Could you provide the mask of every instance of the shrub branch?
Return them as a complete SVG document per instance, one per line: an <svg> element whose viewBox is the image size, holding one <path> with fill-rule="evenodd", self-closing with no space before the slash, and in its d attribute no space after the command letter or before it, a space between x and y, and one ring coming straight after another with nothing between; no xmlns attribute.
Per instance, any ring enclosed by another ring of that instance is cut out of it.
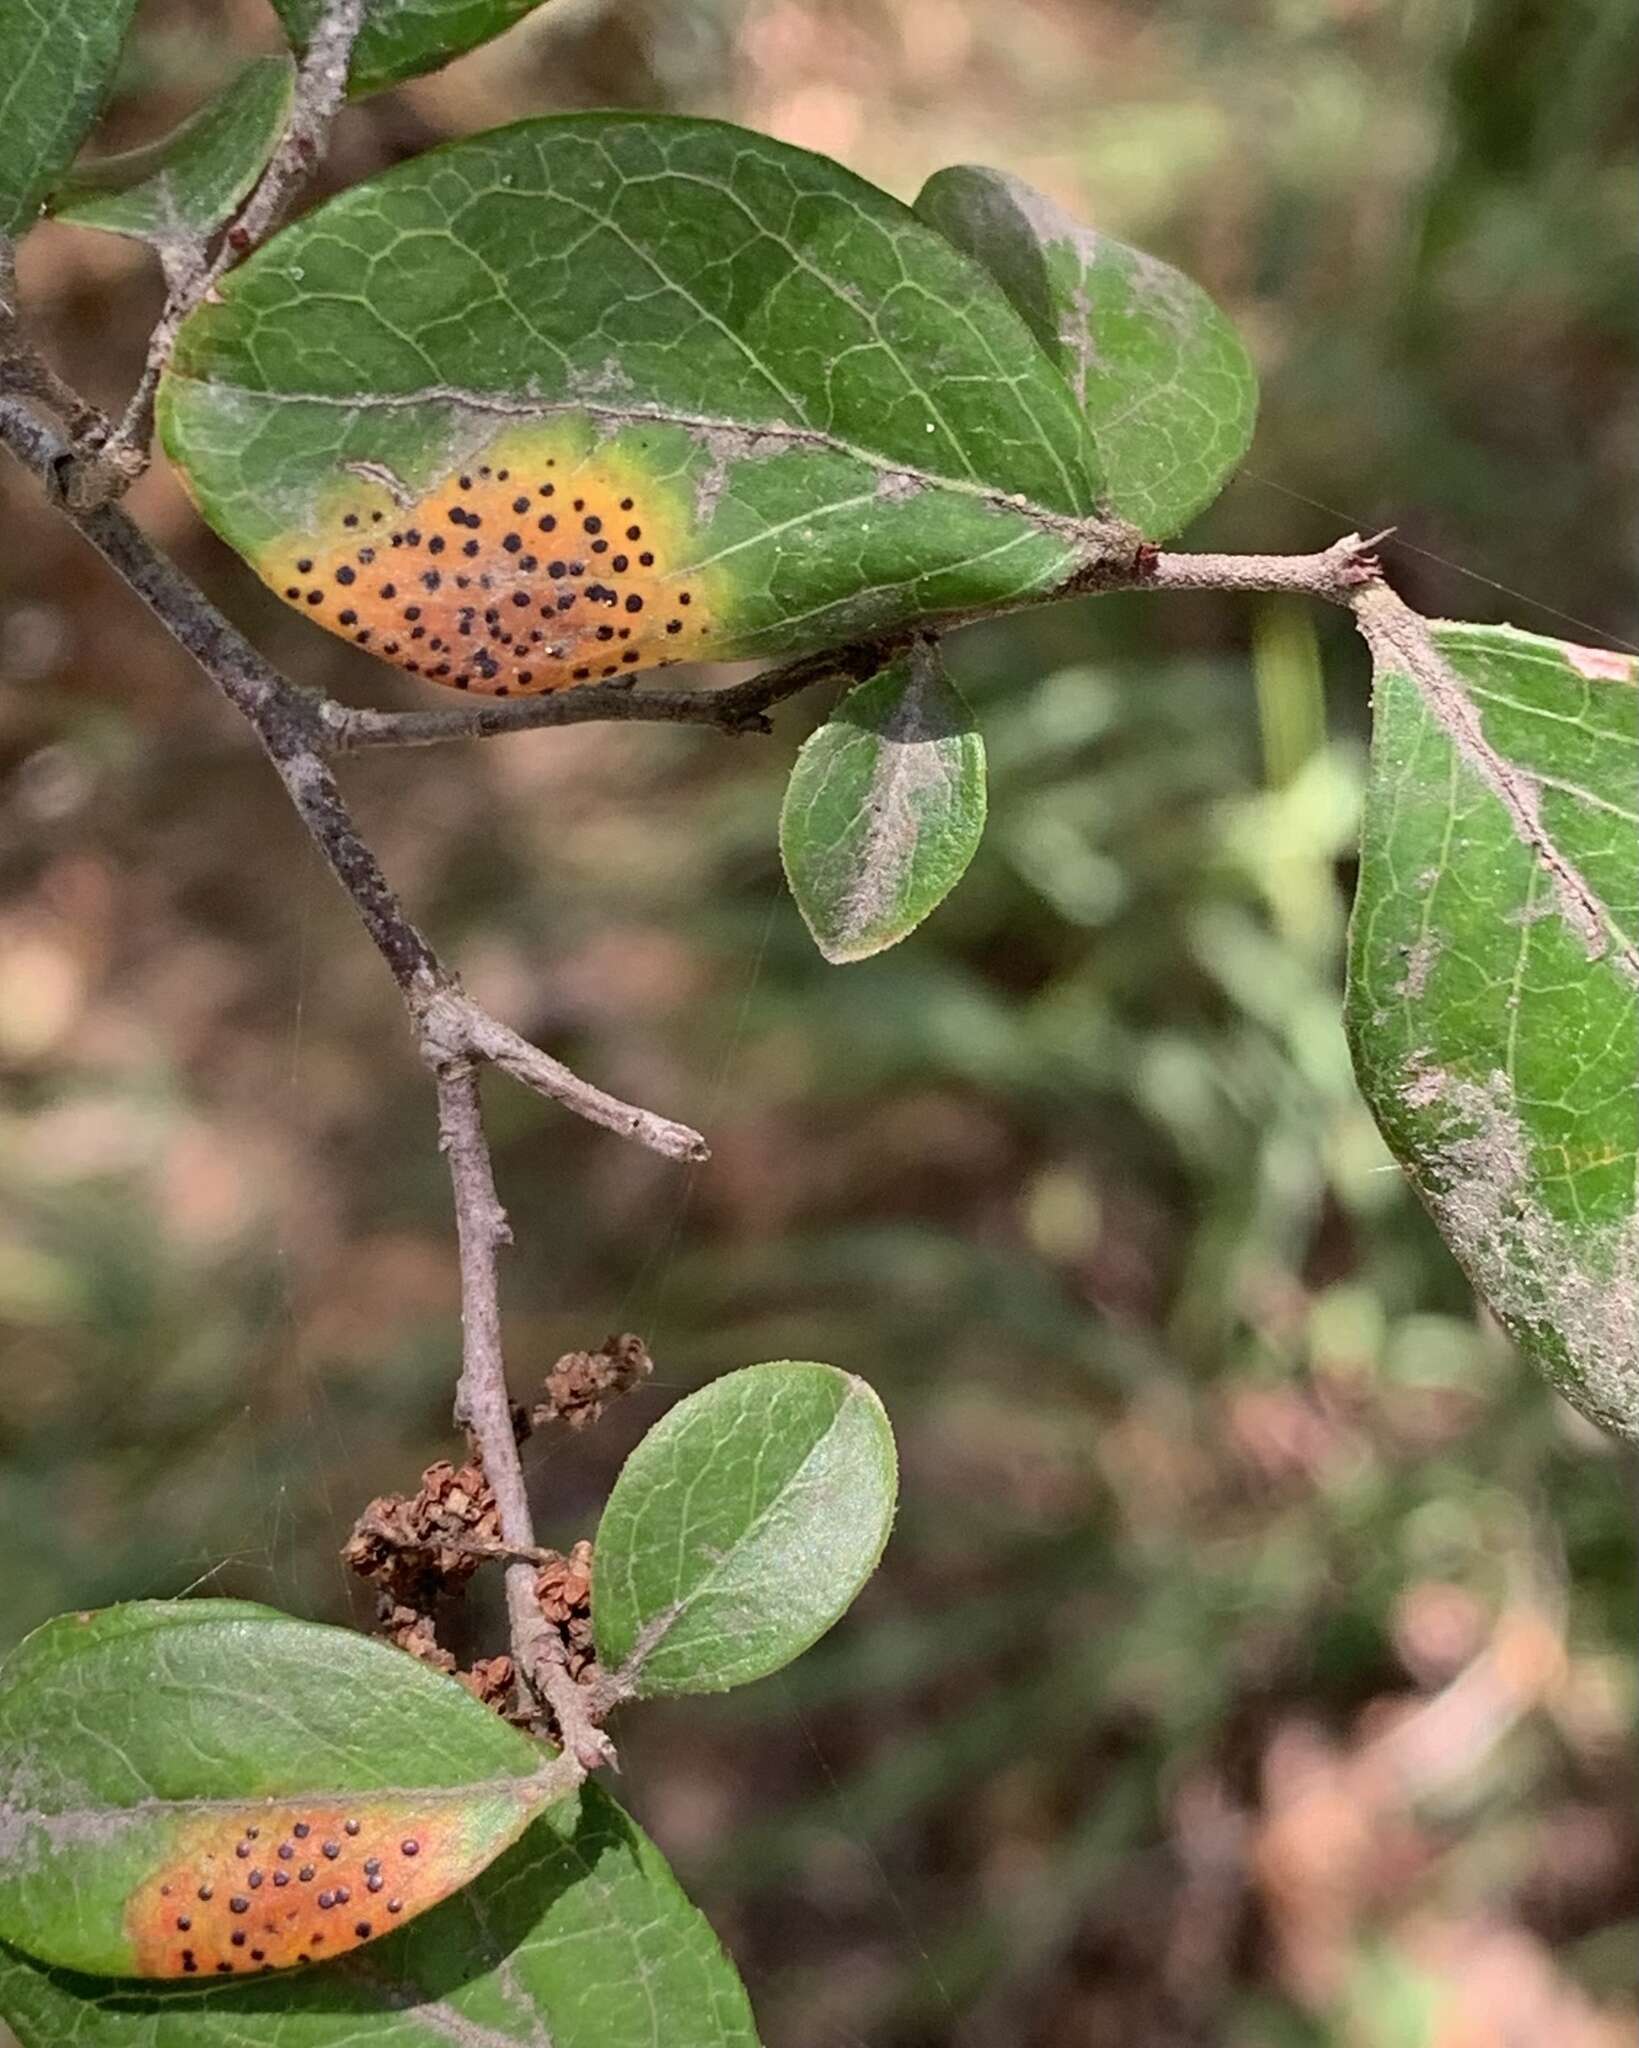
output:
<svg viewBox="0 0 1639 2048"><path fill-rule="evenodd" d="M474 1002L407 914L355 822L333 772L333 757L385 745L419 745L601 720L703 725L728 733L770 730L768 711L805 688L867 676L912 633L801 657L715 691L592 687L519 701L404 714L357 710L297 685L267 661L113 500L118 489L86 490L84 475L118 446L146 453L154 386L190 304L198 304L247 238L265 233L316 161L327 122L340 101L363 0L333 0L304 62L297 108L284 142L213 260L173 297L153 338L143 383L112 439L99 417L27 345L17 316L9 249L0 244L0 442L41 481L84 538L121 575L254 731L312 840L347 893L399 988L437 1092L440 1141L450 1172L460 1264L463 1338L455 1415L472 1440L496 1499L504 1557L510 1643L524 1711L555 1723L570 1767L582 1774L615 1758L598 1724L623 1692L618 1674L583 1685L570 1675L564 1638L542 1612L536 1583L539 1559L505 1374L498 1286L498 1252L510 1239L483 1124L478 1074L486 1063L587 1119L678 1161L707 1157L699 1132L599 1091ZM1297 592L1350 607L1362 624L1382 629L1366 593L1390 600L1371 543L1351 534L1318 554L1290 556L1171 555L1149 545L1068 582L1055 596L1116 589ZM1426 623L1393 600L1398 645L1428 640ZM941 630L967 621L961 614L921 622L915 631Z"/></svg>

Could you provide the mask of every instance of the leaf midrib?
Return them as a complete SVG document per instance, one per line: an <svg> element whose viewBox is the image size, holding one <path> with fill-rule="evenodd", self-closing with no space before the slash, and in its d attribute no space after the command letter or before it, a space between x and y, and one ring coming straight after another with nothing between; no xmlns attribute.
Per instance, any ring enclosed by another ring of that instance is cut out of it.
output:
<svg viewBox="0 0 1639 2048"><path fill-rule="evenodd" d="M191 384L212 394L276 405L320 405L341 411L410 410L422 405L454 405L501 418L528 421L561 416L589 417L620 426L647 424L673 426L735 442L779 441L793 447L807 447L858 461L888 480L969 497L1097 554L1127 542L1127 528L1106 514L1073 515L1042 506L1022 494L916 467L821 428L791 424L738 421L678 408L653 405L618 406L599 400L521 398L454 385L431 384L403 393L365 392L342 394L265 389L172 369L166 381Z"/></svg>

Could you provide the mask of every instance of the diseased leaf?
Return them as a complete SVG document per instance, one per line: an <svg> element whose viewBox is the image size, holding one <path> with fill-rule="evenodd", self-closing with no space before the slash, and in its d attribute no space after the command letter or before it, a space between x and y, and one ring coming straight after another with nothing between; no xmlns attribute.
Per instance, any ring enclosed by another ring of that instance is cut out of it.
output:
<svg viewBox="0 0 1639 2048"><path fill-rule="evenodd" d="M923 921L959 881L980 843L987 811L984 743L934 644L923 642L854 689L801 749L785 793L780 824L781 857L797 905L826 960L840 963L864 959L897 943Z"/></svg>
<svg viewBox="0 0 1639 2048"><path fill-rule="evenodd" d="M505 31L544 0L368 0L364 23L354 49L349 78L349 96L360 97L434 69ZM294 48L304 50L320 15L324 0L272 0Z"/></svg>
<svg viewBox="0 0 1639 2048"><path fill-rule="evenodd" d="M702 1916L683 1896L660 1855L625 1814L594 1785L545 1809L516 1844L470 1886L405 1929L341 1960L272 1980L215 1978L210 1984L119 1984L47 1968L0 1944L0 2011L25 2048L321 2048L542 2048L757 2048L743 1989Z"/></svg>
<svg viewBox="0 0 1639 2048"><path fill-rule="evenodd" d="M136 0L10 0L0 6L0 235L18 235L33 223L46 197L79 148L97 116L113 77Z"/></svg>
<svg viewBox="0 0 1639 2048"><path fill-rule="evenodd" d="M285 598L318 622L434 681L496 695L550 689L687 658L761 657L832 644L934 614L1006 604L1137 543L1101 521L1092 445L1063 381L993 281L905 208L828 161L721 123L592 114L533 121L427 154L322 206L235 270L185 327L161 397L162 435L205 515Z"/></svg>
<svg viewBox="0 0 1639 2048"><path fill-rule="evenodd" d="M1453 624L1434 627L1432 662L1387 594L1364 615L1376 670L1372 764L1352 934L1348 1019L1357 1072L1375 1114L1462 1266L1520 1344L1579 1409L1617 1434L1639 1440L1639 1253L1635 1157L1639 1136L1639 705L1635 660L1502 627Z"/></svg>
<svg viewBox="0 0 1639 2048"><path fill-rule="evenodd" d="M721 1377L674 1407L629 1456L603 1512L594 1549L593 1618L600 1661L642 1697L725 1690L777 1670L805 1649L842 1615L878 1562L891 1525L896 1489L895 1446L883 1407L866 1383L825 1364L782 1362L755 1366Z"/></svg>
<svg viewBox="0 0 1639 2048"><path fill-rule="evenodd" d="M287 56L253 60L220 95L167 137L146 148L80 165L52 196L51 212L80 225L105 229L165 247L178 239L203 236L222 224L248 194L277 147L290 113L296 66Z"/></svg>
<svg viewBox="0 0 1639 2048"><path fill-rule="evenodd" d="M380 1936L438 1903L484 1868L565 1785L542 1749L496 1719L459 1686L379 1642L235 1603L144 1603L55 1620L24 1644L0 1677L0 1936L48 1963L118 1977L228 1976L325 1959Z"/></svg>
<svg viewBox="0 0 1639 2048"><path fill-rule="evenodd" d="M1110 510L1156 540L1182 527L1216 497L1250 445L1256 414L1258 384L1246 349L1229 321L1202 289L1169 265L1083 225L1017 177L981 167L957 166L935 173L916 200L917 211L994 275L1065 376L1091 428Z"/></svg>

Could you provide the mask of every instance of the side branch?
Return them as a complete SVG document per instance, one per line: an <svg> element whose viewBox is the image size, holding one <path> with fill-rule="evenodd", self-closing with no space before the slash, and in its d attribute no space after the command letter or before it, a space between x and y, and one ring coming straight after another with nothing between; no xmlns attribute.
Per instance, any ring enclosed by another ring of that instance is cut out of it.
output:
<svg viewBox="0 0 1639 2048"><path fill-rule="evenodd" d="M368 0L326 0L298 70L289 118L282 138L254 187L225 228L213 257L206 238L185 238L163 251L168 297L150 337L143 374L120 422L100 447L94 447L67 482L68 497L89 507L121 495L147 466L157 388L186 317L209 298L225 272L264 240L323 159L329 129L344 100L352 53Z"/></svg>
<svg viewBox="0 0 1639 2048"><path fill-rule="evenodd" d="M918 630L946 630L999 614L990 610L932 617L900 633L803 656L716 691L680 691L593 685L524 699L421 712L383 713L326 702L320 710L330 747L339 754L384 746L416 746L594 722L650 722L701 725L731 734L770 731L767 714L774 705L820 682L865 679ZM1078 572L1060 590L1020 601L1019 610L1061 598L1129 589L1292 592L1347 606L1359 590L1380 580L1381 568L1373 551L1385 534L1366 540L1351 534L1321 552L1304 555L1252 555L1167 553L1146 545L1124 563L1101 562L1092 572Z"/></svg>
<svg viewBox="0 0 1639 2048"><path fill-rule="evenodd" d="M352 816L326 757L327 737L317 697L296 688L244 638L114 504L86 511L64 503L63 512L112 567L124 578L254 730L310 835L342 885L405 997L424 1057L434 1061L468 1058L498 1064L524 1084L595 1122L675 1159L704 1160L709 1150L698 1132L596 1090L508 1028L469 997L404 910ZM48 484L68 451L59 433L37 421L22 404L0 397L0 442Z"/></svg>

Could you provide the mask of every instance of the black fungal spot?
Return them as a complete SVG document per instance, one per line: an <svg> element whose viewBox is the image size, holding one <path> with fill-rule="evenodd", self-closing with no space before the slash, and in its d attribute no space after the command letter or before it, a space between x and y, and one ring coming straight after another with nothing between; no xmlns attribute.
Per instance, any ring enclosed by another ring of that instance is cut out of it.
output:
<svg viewBox="0 0 1639 2048"><path fill-rule="evenodd" d="M284 594L288 601L295 601L299 599L301 595L299 587L287 587Z"/></svg>
<svg viewBox="0 0 1639 2048"><path fill-rule="evenodd" d="M357 624L358 615L355 609L345 608L338 615L339 623L344 626L351 627Z"/></svg>
<svg viewBox="0 0 1639 2048"><path fill-rule="evenodd" d="M593 535L599 534L602 529L602 520L596 515L588 515L583 521L583 528L586 533ZM577 501L576 510L580 509L580 501Z"/></svg>
<svg viewBox="0 0 1639 2048"><path fill-rule="evenodd" d="M218 1974L234 1974L234 1965L229 1961L224 1959L218 1962L215 1967Z"/></svg>
<svg viewBox="0 0 1639 2048"><path fill-rule="evenodd" d="M299 574L310 574L313 568L313 561L308 558L303 558L296 563L296 567Z"/></svg>
<svg viewBox="0 0 1639 2048"><path fill-rule="evenodd" d="M367 1921L362 1921L355 1924L353 1932L361 1940L369 1939L372 1931L371 1924Z"/></svg>
<svg viewBox="0 0 1639 2048"><path fill-rule="evenodd" d="M627 596L624 609L632 615L643 611L643 598L634 593Z"/></svg>
<svg viewBox="0 0 1639 2048"><path fill-rule="evenodd" d="M632 525L626 529L625 536L628 541L635 542L642 538L642 530L640 526Z"/></svg>
<svg viewBox="0 0 1639 2048"><path fill-rule="evenodd" d="M244 1914L250 1910L250 1902L247 1897L235 1895L228 1901L230 1911L237 1915Z"/></svg>
<svg viewBox="0 0 1639 2048"><path fill-rule="evenodd" d="M310 591L306 595L306 603L310 606L316 606L323 602L323 591L315 589Z"/></svg>
<svg viewBox="0 0 1639 2048"><path fill-rule="evenodd" d="M674 619L667 622L665 629L668 635L675 635L681 632L682 628L681 620Z"/></svg>
<svg viewBox="0 0 1639 2048"><path fill-rule="evenodd" d="M600 538L593 541L591 551L595 554L607 553L609 549L609 544L607 540Z"/></svg>
<svg viewBox="0 0 1639 2048"><path fill-rule="evenodd" d="M692 601L691 594L686 591L679 593L678 601L680 605L685 606L689 605Z"/></svg>
<svg viewBox="0 0 1639 2048"><path fill-rule="evenodd" d="M389 581L381 586L380 595L384 600L391 600L397 597L397 587Z"/></svg>
<svg viewBox="0 0 1639 2048"><path fill-rule="evenodd" d="M545 514L537 522L538 530L544 533L550 533L556 530L557 520L553 514Z"/></svg>
<svg viewBox="0 0 1639 2048"><path fill-rule="evenodd" d="M242 1860L248 1859L251 1854L251 1850L248 1842L241 1842L235 1846L235 1857Z"/></svg>
<svg viewBox="0 0 1639 2048"><path fill-rule="evenodd" d="M521 535L515 533L509 533L503 537L502 548L509 553L516 554L521 550L523 544Z"/></svg>
<svg viewBox="0 0 1639 2048"><path fill-rule="evenodd" d="M247 1881L251 1890L259 1889L262 1885L264 1880L263 1873L258 1870L254 1870L249 1873Z"/></svg>
<svg viewBox="0 0 1639 2048"><path fill-rule="evenodd" d="M299 1882L311 1882L316 1875L316 1866L309 1864L304 1864L298 1872Z"/></svg>
<svg viewBox="0 0 1639 2048"><path fill-rule="evenodd" d="M198 1966L196 1957L192 1950L182 1952L182 1963L185 1974L193 1974L197 1972Z"/></svg>
<svg viewBox="0 0 1639 2048"><path fill-rule="evenodd" d="M532 601L530 594L523 591L517 591L513 593L512 600L513 605L518 608L528 608Z"/></svg>
<svg viewBox="0 0 1639 2048"><path fill-rule="evenodd" d="M596 630L596 637L601 641L612 640L615 636L615 629L607 625L600 625Z"/></svg>
<svg viewBox="0 0 1639 2048"><path fill-rule="evenodd" d="M617 554L612 557L611 568L617 573L624 573L629 566L629 558L624 554Z"/></svg>
<svg viewBox="0 0 1639 2048"><path fill-rule="evenodd" d="M637 649L629 649L622 653L622 662L630 664L635 664L641 660L641 655Z"/></svg>
<svg viewBox="0 0 1639 2048"><path fill-rule="evenodd" d="M634 509L634 500L629 497L621 499L619 509L628 512Z"/></svg>
<svg viewBox="0 0 1639 2048"><path fill-rule="evenodd" d="M250 1954L251 1960L260 1963L265 1961L265 1951L258 1949L251 1949Z"/></svg>
<svg viewBox="0 0 1639 2048"><path fill-rule="evenodd" d="M555 579L561 579L567 572L567 564L562 559L549 562L547 568L548 575Z"/></svg>
<svg viewBox="0 0 1639 2048"><path fill-rule="evenodd" d="M333 1890L326 1889L318 1894L316 1903L321 1910L328 1910L335 1904L336 1896Z"/></svg>
<svg viewBox="0 0 1639 2048"><path fill-rule="evenodd" d="M361 564L368 566L374 563L376 556L376 551L372 546L359 549L357 558Z"/></svg>
<svg viewBox="0 0 1639 2048"><path fill-rule="evenodd" d="M440 573L436 570L428 570L422 574L421 579L422 586L430 593L435 591L440 587L442 579Z"/></svg>
<svg viewBox="0 0 1639 2048"><path fill-rule="evenodd" d="M244 1948L247 1943L247 1935L241 1930L237 1930L230 1935L230 1944L237 1948Z"/></svg>
<svg viewBox="0 0 1639 2048"><path fill-rule="evenodd" d="M406 622L413 623L421 617L421 607L417 605L410 605L403 611L403 617ZM357 1833L356 1824L352 1831Z"/></svg>
<svg viewBox="0 0 1639 2048"><path fill-rule="evenodd" d="M427 544L428 552L434 555L440 554L444 551L446 544L444 536L435 533L429 539Z"/></svg>
<svg viewBox="0 0 1639 2048"><path fill-rule="evenodd" d="M573 502L573 509L578 513L584 511L585 507L585 500L582 498L576 498Z"/></svg>
<svg viewBox="0 0 1639 2048"><path fill-rule="evenodd" d="M647 568L654 565L655 558L652 552L646 552L640 554L638 558L640 566Z"/></svg>
<svg viewBox="0 0 1639 2048"><path fill-rule="evenodd" d="M468 540L463 547L463 553L468 557L476 557L480 551L480 545L477 540Z"/></svg>
<svg viewBox="0 0 1639 2048"><path fill-rule="evenodd" d="M283 1870L276 1870L273 1875L273 1883L276 1888L283 1888L289 1885L290 1880L289 1873Z"/></svg>
<svg viewBox="0 0 1639 2048"><path fill-rule="evenodd" d="M459 487L464 490L470 490L473 486L473 478L469 475L461 475L458 480Z"/></svg>
<svg viewBox="0 0 1639 2048"><path fill-rule="evenodd" d="M390 1899L387 1903L387 1909L389 1913L396 1914L402 1911L404 1902L400 1899Z"/></svg>
<svg viewBox="0 0 1639 2048"><path fill-rule="evenodd" d="M185 1915L178 1915L176 1922L177 1931L185 1932L190 1931L192 1924L191 1916Z"/></svg>
<svg viewBox="0 0 1639 2048"><path fill-rule="evenodd" d="M359 524L358 514L351 513L344 515L343 526L350 528L356 528Z"/></svg>
<svg viewBox="0 0 1639 2048"><path fill-rule="evenodd" d="M526 496L521 496L513 499L511 508L516 515L526 513L530 507L530 499Z"/></svg>
<svg viewBox="0 0 1639 2048"><path fill-rule="evenodd" d="M197 1896L201 1901L208 1901L212 1898L214 1889L208 1882L198 1887Z"/></svg>

